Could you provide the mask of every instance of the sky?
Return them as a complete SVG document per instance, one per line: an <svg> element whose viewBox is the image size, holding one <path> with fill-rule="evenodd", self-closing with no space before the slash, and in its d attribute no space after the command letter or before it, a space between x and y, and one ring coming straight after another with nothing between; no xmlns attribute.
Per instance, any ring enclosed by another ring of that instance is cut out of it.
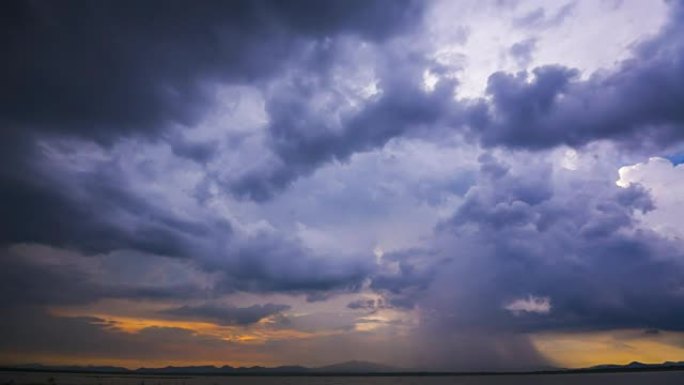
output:
<svg viewBox="0 0 684 385"><path fill-rule="evenodd" d="M434 0L76 1L7 1L1 3L0 130L0 364L23 363L140 366L193 365L324 365L353 359L428 370L488 370L591 366L595 364L684 360L684 51L684 3L677 0Z"/></svg>

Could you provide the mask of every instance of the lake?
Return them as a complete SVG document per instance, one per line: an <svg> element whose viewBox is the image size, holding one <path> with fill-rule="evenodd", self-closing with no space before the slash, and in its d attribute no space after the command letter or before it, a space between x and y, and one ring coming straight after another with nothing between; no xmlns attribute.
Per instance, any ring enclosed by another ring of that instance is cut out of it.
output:
<svg viewBox="0 0 684 385"><path fill-rule="evenodd" d="M0 372L0 385L168 385L395 385L540 385L544 384L559 385L678 385L684 384L684 371L664 372L616 373L573 374L551 375L507 375L485 376L447 376L425 377L417 376L357 377L353 376L335 377L303 376L198 376L122 375L117 375L34 372Z"/></svg>

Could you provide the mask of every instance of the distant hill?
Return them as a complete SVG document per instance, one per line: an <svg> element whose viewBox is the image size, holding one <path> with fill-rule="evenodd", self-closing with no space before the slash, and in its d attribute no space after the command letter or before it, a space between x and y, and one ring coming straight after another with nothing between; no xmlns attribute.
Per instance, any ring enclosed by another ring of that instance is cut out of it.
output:
<svg viewBox="0 0 684 385"><path fill-rule="evenodd" d="M170 373L177 374L216 374L227 373L235 371L235 368L226 365L221 367L212 366L206 365L208 366L185 366L181 367L173 366L169 366L161 368L141 368L132 370L132 372L144 374L166 374Z"/></svg>
<svg viewBox="0 0 684 385"><path fill-rule="evenodd" d="M395 367L370 362L358 361L350 361L346 362L320 367L313 370L320 372L343 373L368 373L391 372L405 371Z"/></svg>
<svg viewBox="0 0 684 385"><path fill-rule="evenodd" d="M36 364L17 365L10 367L0 367L4 371L13 370L51 372L104 373L117 374L178 375L357 375L368 375L393 373L397 375L468 375L507 374L574 373L654 371L665 370L684 370L684 361L676 362L667 361L661 364L646 364L638 362L634 362L624 365L618 365L608 364L579 369L564 369L552 368L537 370L500 372L433 372L414 369L404 369L376 363L360 361L350 361L346 362L314 368L299 366L264 367L258 366L249 367L215 366L170 366L159 368L141 368L133 370L112 366L51 366Z"/></svg>
<svg viewBox="0 0 684 385"><path fill-rule="evenodd" d="M226 365L221 367L209 366L198 366L178 367L170 366L162 368L142 368L134 370L131 372L145 374L229 374L252 373L256 374L261 373L303 373L313 370L309 368L301 366L290 366L268 367L255 366L251 367L233 367Z"/></svg>
<svg viewBox="0 0 684 385"><path fill-rule="evenodd" d="M289 366L269 367L254 366L250 367L234 367L226 365L219 367L209 365L203 366L170 366L158 368L140 368L132 370L120 367L108 366L50 366L39 364L33 364L19 365L3 368L7 370L14 369L36 371L88 372L99 373L126 373L149 374L176 374L199 375L244 374L256 374L263 373L268 374L313 373L363 373L394 372L399 370L394 367L369 362L355 361L346 362L317 368L311 368L293 365Z"/></svg>
<svg viewBox="0 0 684 385"><path fill-rule="evenodd" d="M588 368L585 370L630 370L653 369L681 368L684 368L684 361L675 362L669 361L659 364L646 364L636 361L624 365L606 364L608 365L599 365Z"/></svg>

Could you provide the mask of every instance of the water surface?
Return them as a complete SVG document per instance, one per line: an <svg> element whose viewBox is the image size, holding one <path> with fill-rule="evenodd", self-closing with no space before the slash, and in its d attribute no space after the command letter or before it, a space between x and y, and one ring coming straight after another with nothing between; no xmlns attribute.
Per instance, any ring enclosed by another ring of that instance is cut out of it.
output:
<svg viewBox="0 0 684 385"><path fill-rule="evenodd" d="M458 376L422 377L418 376L358 377L339 377L297 376L290 377L266 376L201 376L181 375L177 376L159 375L111 375L56 373L0 372L0 385L168 385L395 385L564 385L684 385L684 371L665 372L617 373L535 375Z"/></svg>

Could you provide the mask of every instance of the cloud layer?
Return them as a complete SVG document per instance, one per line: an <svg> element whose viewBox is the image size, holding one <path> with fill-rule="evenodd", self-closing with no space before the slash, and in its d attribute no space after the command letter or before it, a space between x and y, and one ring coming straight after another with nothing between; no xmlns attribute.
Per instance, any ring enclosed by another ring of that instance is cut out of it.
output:
<svg viewBox="0 0 684 385"><path fill-rule="evenodd" d="M320 364L362 358L411 367L474 369L542 367L553 362L532 342L540 334L659 330L684 333L684 246L678 226L682 167L672 163L684 153L684 32L684 6L674 1L662 6L662 22L649 25L650 34L620 23L619 56L595 60L610 66L574 66L588 49L599 58L598 48L567 46L567 56L547 56L564 36L581 35L590 12L629 16L644 11L630 1L610 8L584 1L541 7L535 2L424 2L418 1L348 1L116 2L5 2L1 7L5 29L0 40L7 57L0 65L0 304L2 308L0 356L83 361L92 358L130 363L148 356L156 362L217 362L229 354L239 364ZM482 94L473 93L479 78L487 78Z"/></svg>

